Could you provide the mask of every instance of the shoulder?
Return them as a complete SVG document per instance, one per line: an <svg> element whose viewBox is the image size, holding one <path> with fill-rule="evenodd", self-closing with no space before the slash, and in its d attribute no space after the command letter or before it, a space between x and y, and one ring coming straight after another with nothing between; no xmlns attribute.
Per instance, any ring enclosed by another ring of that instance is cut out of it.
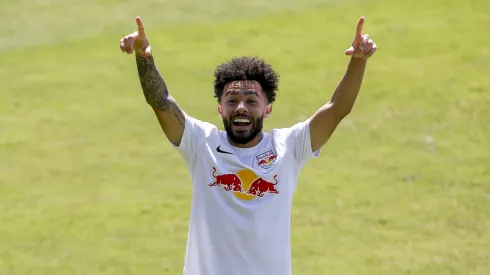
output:
<svg viewBox="0 0 490 275"><path fill-rule="evenodd" d="M303 132L308 130L309 129L309 125L310 119L305 120L294 123L292 126L281 128L274 128L270 130L270 134L271 134L273 138L281 140L286 140L294 137Z"/></svg>
<svg viewBox="0 0 490 275"><path fill-rule="evenodd" d="M203 134L209 135L214 132L218 132L218 128L213 124L209 122L203 121L194 117L185 114L185 130L188 130L194 132L199 132Z"/></svg>

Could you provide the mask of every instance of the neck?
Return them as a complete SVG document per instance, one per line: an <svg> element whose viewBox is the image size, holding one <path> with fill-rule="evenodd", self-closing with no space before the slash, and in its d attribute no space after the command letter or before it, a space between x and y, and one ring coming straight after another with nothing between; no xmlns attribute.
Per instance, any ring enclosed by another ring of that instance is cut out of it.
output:
<svg viewBox="0 0 490 275"><path fill-rule="evenodd" d="M227 137L230 144L236 147L241 148L251 148L257 145L262 141L263 137L263 132L260 132L253 140L245 144L239 144L232 141Z"/></svg>

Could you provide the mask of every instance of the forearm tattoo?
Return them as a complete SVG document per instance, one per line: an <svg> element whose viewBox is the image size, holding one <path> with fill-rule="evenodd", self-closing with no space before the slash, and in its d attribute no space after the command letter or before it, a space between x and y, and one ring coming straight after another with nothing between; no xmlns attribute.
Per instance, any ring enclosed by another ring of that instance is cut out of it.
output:
<svg viewBox="0 0 490 275"><path fill-rule="evenodd" d="M138 72L141 86L146 100L151 106L155 107L160 110L164 111L168 109L170 104L169 105L168 96L169 94L166 85L155 64L152 56L148 57L143 57L136 55L136 59Z"/></svg>
<svg viewBox="0 0 490 275"><path fill-rule="evenodd" d="M162 111L166 111L170 108L172 112L183 127L184 125L184 116L174 99L170 96L166 85L163 78L155 65L154 59L152 56L148 57L143 57L136 55L136 61L140 82L145 98L148 104L157 109Z"/></svg>

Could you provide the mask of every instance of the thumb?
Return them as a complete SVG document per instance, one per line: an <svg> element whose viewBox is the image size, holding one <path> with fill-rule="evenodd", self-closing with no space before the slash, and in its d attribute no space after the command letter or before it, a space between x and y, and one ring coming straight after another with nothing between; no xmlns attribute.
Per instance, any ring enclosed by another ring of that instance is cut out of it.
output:
<svg viewBox="0 0 490 275"><path fill-rule="evenodd" d="M151 56L152 52L151 54L151 46L149 45L145 50L145 57L147 57Z"/></svg>
<svg viewBox="0 0 490 275"><path fill-rule="evenodd" d="M355 52L354 46L353 48L352 46L346 50L345 53L347 55L353 55Z"/></svg>

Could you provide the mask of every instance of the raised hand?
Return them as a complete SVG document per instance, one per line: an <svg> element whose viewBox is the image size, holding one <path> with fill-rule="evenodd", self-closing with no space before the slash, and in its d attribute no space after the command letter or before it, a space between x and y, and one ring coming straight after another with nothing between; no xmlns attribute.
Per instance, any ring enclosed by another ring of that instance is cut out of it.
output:
<svg viewBox="0 0 490 275"><path fill-rule="evenodd" d="M364 17L361 17L358 22L355 36L351 47L346 50L345 54L354 57L352 58L366 59L370 58L374 54L376 50L376 44L370 39L368 34L362 34L362 30L365 19Z"/></svg>
<svg viewBox="0 0 490 275"><path fill-rule="evenodd" d="M140 17L136 17L136 21L138 30L124 37L120 41L120 48L122 52L129 54L135 53L135 54L143 57L147 57L151 56L151 47L148 40L144 30L142 19Z"/></svg>

